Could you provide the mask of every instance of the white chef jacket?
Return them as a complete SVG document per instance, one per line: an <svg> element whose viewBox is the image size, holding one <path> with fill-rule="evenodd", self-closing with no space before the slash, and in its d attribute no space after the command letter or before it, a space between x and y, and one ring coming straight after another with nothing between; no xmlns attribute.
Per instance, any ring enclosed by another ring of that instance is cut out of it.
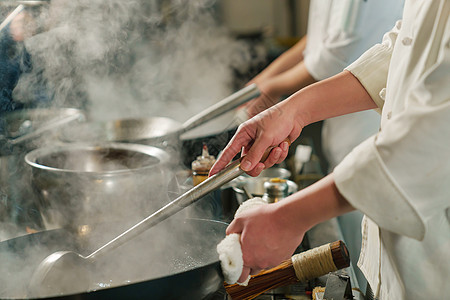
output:
<svg viewBox="0 0 450 300"><path fill-rule="evenodd" d="M313 0L310 4L309 17L308 21L307 44L304 54L304 60L305 66L314 79L319 81L332 76L340 72L372 46L381 40L384 33L392 28L396 21L401 18L404 0ZM356 146L364 140L378 131L380 122L380 115L374 111L365 111L329 119L324 121L322 133L322 148L331 170Z"/></svg>
<svg viewBox="0 0 450 300"><path fill-rule="evenodd" d="M450 293L450 198L450 0L406 0L403 17L390 32L386 33L381 44L375 45L346 69L356 76L382 111L380 131L353 150L334 171L337 188L353 206L366 214L363 224L363 240L359 265L376 295L382 299L446 299Z"/></svg>

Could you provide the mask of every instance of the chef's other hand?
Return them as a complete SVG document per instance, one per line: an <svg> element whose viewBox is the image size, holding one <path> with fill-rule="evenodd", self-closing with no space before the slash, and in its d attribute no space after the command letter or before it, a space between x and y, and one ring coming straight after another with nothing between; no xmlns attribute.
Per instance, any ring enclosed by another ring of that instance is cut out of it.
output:
<svg viewBox="0 0 450 300"><path fill-rule="evenodd" d="M276 86L272 84L271 80L256 81L256 80L249 83L256 83L261 93L261 95L245 104L246 113L248 118L251 118L263 111L269 108L278 103L281 98L281 94L277 90Z"/></svg>
<svg viewBox="0 0 450 300"><path fill-rule="evenodd" d="M286 157L288 153L289 143L284 140L294 141L300 134L303 126L296 118L296 110L290 107L289 102L283 101L257 115L240 125L236 133L225 148L216 162L211 169L210 176L215 174L221 170L233 159L235 155L242 151L245 156L242 160L241 167L246 173L252 176L258 176L263 170L283 161ZM273 147L268 157L264 162L260 161L266 149Z"/></svg>
<svg viewBox="0 0 450 300"><path fill-rule="evenodd" d="M286 220L283 215L281 204L283 201L277 203L259 206L245 210L231 222L226 231L226 234L237 233L241 234L241 247L243 255L243 263L244 267L238 282L243 282L247 279L249 274L252 275L258 274L262 269L267 269L276 266L283 261L290 258L302 240L304 235L304 231L299 230L299 228L286 223Z"/></svg>

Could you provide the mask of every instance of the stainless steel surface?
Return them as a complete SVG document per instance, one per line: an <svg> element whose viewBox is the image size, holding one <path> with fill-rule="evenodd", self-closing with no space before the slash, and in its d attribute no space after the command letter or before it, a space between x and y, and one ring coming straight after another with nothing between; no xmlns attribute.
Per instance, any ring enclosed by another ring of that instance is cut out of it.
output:
<svg viewBox="0 0 450 300"><path fill-rule="evenodd" d="M8 26L15 17L24 9L24 5L20 4L5 18L5 19L0 25L0 32L7 26ZM17 2L16 5L18 4Z"/></svg>
<svg viewBox="0 0 450 300"><path fill-rule="evenodd" d="M30 148L35 148L51 141L55 142L57 131L59 130L64 126L68 124L73 124L74 121L84 121L84 115L81 110L72 108L62 108L60 109L24 109L2 114L1 116L4 120L5 126L3 134L7 142L13 147L24 146Z"/></svg>
<svg viewBox="0 0 450 300"><path fill-rule="evenodd" d="M178 149L180 141L180 135L241 105L258 96L260 92L256 85L251 85L238 91L226 98L196 115L192 117L182 124L172 119L164 117L156 117L133 119L123 119L101 122L90 122L74 128L67 128L63 133L61 138L67 142L75 142L80 141L89 142L96 141L119 142L126 142L139 143L164 147L174 147Z"/></svg>
<svg viewBox="0 0 450 300"><path fill-rule="evenodd" d="M86 290L88 286L85 282L90 282L88 275L85 271L86 263L90 263L98 257L110 251L127 242L193 203L217 188L244 173L240 168L240 159L229 165L222 171L212 176L152 214L87 256L83 256L77 253L70 251L61 251L53 253L41 262L35 271L29 287L30 291L34 295L45 295L52 291L57 291L63 294L74 290L79 291ZM76 279L79 275L72 280L68 280L73 284L66 284L67 277L66 275L67 269L74 274L83 274L83 280L77 281Z"/></svg>
<svg viewBox="0 0 450 300"><path fill-rule="evenodd" d="M2 200L0 205L1 217L2 222L10 222L16 224L19 230L27 227L38 229L42 229L42 220L35 208L35 196L30 185L31 177L31 172L24 160L26 153L38 147L54 145L60 143L57 137L59 130L67 126L83 120L84 115L81 110L70 108L63 108L59 109L26 109L0 114L0 197Z"/></svg>
<svg viewBox="0 0 450 300"><path fill-rule="evenodd" d="M289 195L289 187L287 181L287 180L277 178L274 180L273 178L263 183L265 192L263 196L263 199L267 201L269 203L274 203L279 201L285 198Z"/></svg>
<svg viewBox="0 0 450 300"><path fill-rule="evenodd" d="M188 131L215 118L251 100L259 96L260 92L256 84L252 84L238 91L219 102L208 108L184 122L182 126L181 133Z"/></svg>
<svg viewBox="0 0 450 300"><path fill-rule="evenodd" d="M165 151L155 147L133 144L110 143L97 145L74 144L55 146L37 149L25 155L25 160L32 170L32 185L37 194L39 210L44 218L47 228L66 226L76 226L126 218L133 218L137 221L167 202L167 184L171 175L167 167L169 156Z"/></svg>
<svg viewBox="0 0 450 300"><path fill-rule="evenodd" d="M265 192L264 183L268 181L272 178L278 178L289 177L290 173L288 170L281 168L270 168L265 170L257 177L252 177L245 175L238 177L226 186L231 186L236 195L236 199L239 204L248 199L246 194L242 187L245 187L252 197L263 197ZM288 190L288 195L292 194L298 190L297 184L293 181L287 180ZM281 175L283 176L276 176Z"/></svg>

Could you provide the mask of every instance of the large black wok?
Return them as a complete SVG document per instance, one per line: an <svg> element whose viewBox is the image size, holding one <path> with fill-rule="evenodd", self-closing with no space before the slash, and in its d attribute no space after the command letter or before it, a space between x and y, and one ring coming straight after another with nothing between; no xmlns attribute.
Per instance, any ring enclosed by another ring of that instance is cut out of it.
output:
<svg viewBox="0 0 450 300"><path fill-rule="evenodd" d="M223 278L215 246L225 235L226 223L208 220L171 218L144 233L138 238L116 249L96 263L96 271L90 291L65 295L49 295L49 298L72 299L209 299L223 289ZM0 243L0 299L33 299L33 295L27 295L27 286L33 271L43 258L56 250L73 250L83 253L88 253L111 238L129 225L102 224L94 227L81 227L78 233L70 232L61 229L45 231L16 238ZM106 228L120 227L106 233Z"/></svg>

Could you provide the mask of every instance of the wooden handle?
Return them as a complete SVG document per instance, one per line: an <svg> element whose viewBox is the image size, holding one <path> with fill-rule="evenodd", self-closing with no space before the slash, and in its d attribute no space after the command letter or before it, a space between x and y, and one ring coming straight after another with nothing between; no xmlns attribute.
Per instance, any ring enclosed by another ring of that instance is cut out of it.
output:
<svg viewBox="0 0 450 300"><path fill-rule="evenodd" d="M290 259L271 269L263 271L258 274L251 277L248 286L241 286L237 284L230 285L224 284L227 292L233 300L242 299L251 299L271 289L319 277L329 273L349 266L350 262L348 250L343 241L337 241L320 246L295 255Z"/></svg>

